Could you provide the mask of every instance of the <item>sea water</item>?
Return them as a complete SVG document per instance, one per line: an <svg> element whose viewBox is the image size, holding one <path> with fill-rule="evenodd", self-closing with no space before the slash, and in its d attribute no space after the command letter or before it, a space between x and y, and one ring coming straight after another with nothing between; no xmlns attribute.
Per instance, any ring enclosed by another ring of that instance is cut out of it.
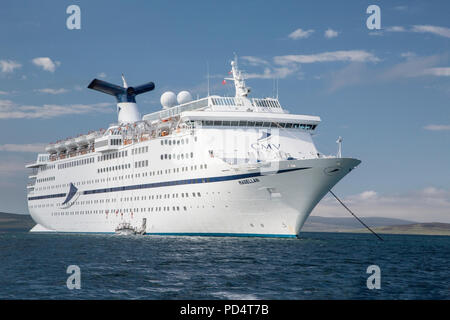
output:
<svg viewBox="0 0 450 320"><path fill-rule="evenodd" d="M211 237L177 237L65 234L36 234L16 232L0 234L0 299L450 299L450 237L441 236L384 235L382 242L370 234L330 233L303 233L299 239ZM68 266L78 266L80 289L69 289L67 283L72 274ZM375 275L367 269L374 265L379 267L379 289L368 289L368 278Z"/></svg>

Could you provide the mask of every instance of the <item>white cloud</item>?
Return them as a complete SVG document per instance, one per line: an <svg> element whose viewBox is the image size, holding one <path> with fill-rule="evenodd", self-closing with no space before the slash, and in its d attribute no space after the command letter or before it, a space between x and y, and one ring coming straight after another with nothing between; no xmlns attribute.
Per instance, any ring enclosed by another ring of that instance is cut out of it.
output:
<svg viewBox="0 0 450 320"><path fill-rule="evenodd" d="M105 113L113 112L115 108L111 108L112 103L83 104L61 105L52 105L46 104L41 106L25 105L18 105L9 100L0 100L0 119L32 119L41 118L46 119L75 114L82 114L98 112Z"/></svg>
<svg viewBox="0 0 450 320"><path fill-rule="evenodd" d="M402 26L390 26L384 29L387 31L390 32L404 32L407 30Z"/></svg>
<svg viewBox="0 0 450 320"><path fill-rule="evenodd" d="M449 38L450 38L450 28L430 25L414 25L411 30L412 32L425 33L430 33L444 37Z"/></svg>
<svg viewBox="0 0 450 320"><path fill-rule="evenodd" d="M400 194L381 195L373 191L366 191L359 194L348 196L343 198L343 202L357 215L361 217L385 217L409 220L420 222L439 222L450 223L450 191L433 187L428 187L421 190ZM332 197L327 197L322 200L314 211L314 215L335 217L340 216L350 216L348 212Z"/></svg>
<svg viewBox="0 0 450 320"><path fill-rule="evenodd" d="M0 151L9 152L33 152L31 153L43 152L45 149L46 144L3 144L5 145L0 145Z"/></svg>
<svg viewBox="0 0 450 320"><path fill-rule="evenodd" d="M0 91L0 95L5 95L10 94L8 92L4 91Z"/></svg>
<svg viewBox="0 0 450 320"><path fill-rule="evenodd" d="M5 73L11 73L15 71L13 70L20 68L22 65L20 63L10 60L0 60L0 67L2 72Z"/></svg>
<svg viewBox="0 0 450 320"><path fill-rule="evenodd" d="M325 31L324 36L329 39L333 38L338 36L339 33L336 31L329 28Z"/></svg>
<svg viewBox="0 0 450 320"><path fill-rule="evenodd" d="M424 74L426 75L441 76L450 76L450 67L442 67L438 68L429 68L424 70Z"/></svg>
<svg viewBox="0 0 450 320"><path fill-rule="evenodd" d="M62 88L58 89L48 88L44 88L42 89L37 89L35 90L36 92L45 93L56 95L66 93L70 90Z"/></svg>
<svg viewBox="0 0 450 320"><path fill-rule="evenodd" d="M436 68L435 66L446 61L446 55L439 55L424 57L417 57L412 54L406 54L403 56L408 57L405 61L383 69L372 69L368 68L366 63L362 63L358 62L349 64L339 70L330 72L329 74L330 84L330 92L340 88L355 85L377 83L383 83L401 79L414 78L428 76L448 76L449 72L449 68Z"/></svg>
<svg viewBox="0 0 450 320"><path fill-rule="evenodd" d="M441 125L432 124L425 126L424 129L432 131L449 131L450 129L450 125Z"/></svg>
<svg viewBox="0 0 450 320"><path fill-rule="evenodd" d="M408 10L408 7L404 5L399 5L401 6L397 6L392 9L399 11L404 11Z"/></svg>
<svg viewBox="0 0 450 320"><path fill-rule="evenodd" d="M430 71L430 68L434 67L437 64L444 60L443 56L434 55L436 56L421 57L419 58L411 58L404 62L395 65L389 69L382 72L378 77L382 80L389 80L401 78L406 78L417 77L427 75L432 75L438 73L437 71Z"/></svg>
<svg viewBox="0 0 450 320"><path fill-rule="evenodd" d="M0 161L0 174L3 178L8 175L13 175L17 173L18 172L24 172L28 169L25 168L25 162L21 163L16 161ZM10 183L12 184L5 183L5 179L0 179L0 184L4 185L2 186L8 185L6 186L12 187L16 186L16 183Z"/></svg>
<svg viewBox="0 0 450 320"><path fill-rule="evenodd" d="M416 54L412 52L404 52L403 54L402 52L400 56L404 58L407 58L416 57Z"/></svg>
<svg viewBox="0 0 450 320"><path fill-rule="evenodd" d="M55 68L60 65L60 62L58 61L53 62L49 57L37 57L32 60L33 64L34 64L39 67L43 68L43 70L51 72L53 72L57 69Z"/></svg>
<svg viewBox="0 0 450 320"><path fill-rule="evenodd" d="M294 40L306 38L308 38L314 31L313 29L305 30L301 30L303 29L299 28L288 35L288 37Z"/></svg>
<svg viewBox="0 0 450 320"><path fill-rule="evenodd" d="M281 65L290 65L294 63L305 63L328 62L339 61L362 62L377 62L381 60L372 54L363 50L349 50L347 51L342 51L326 52L317 54L305 55L292 55L278 56L274 57L275 63Z"/></svg>
<svg viewBox="0 0 450 320"><path fill-rule="evenodd" d="M429 25L415 25L408 29L402 26L391 26L386 28L385 30L389 32L404 32L425 33L429 33L448 38L450 38L450 28L437 26Z"/></svg>
<svg viewBox="0 0 450 320"><path fill-rule="evenodd" d="M283 79L294 73L298 72L298 67L295 66L290 68L286 67L275 68L269 67L265 68L263 73L245 73L245 77L248 79Z"/></svg>
<svg viewBox="0 0 450 320"><path fill-rule="evenodd" d="M244 56L240 57L240 59L245 61L246 62L250 65L255 66L265 65L269 65L269 62L261 58L253 56Z"/></svg>

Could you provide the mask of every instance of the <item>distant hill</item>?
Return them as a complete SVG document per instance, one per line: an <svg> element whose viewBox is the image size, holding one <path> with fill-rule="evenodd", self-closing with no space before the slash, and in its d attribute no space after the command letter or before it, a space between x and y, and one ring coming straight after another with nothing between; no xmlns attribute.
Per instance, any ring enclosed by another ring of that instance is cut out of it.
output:
<svg viewBox="0 0 450 320"><path fill-rule="evenodd" d="M15 231L28 231L37 224L32 220L31 215L14 214L8 213L4 213L0 212L0 232Z"/></svg>
<svg viewBox="0 0 450 320"><path fill-rule="evenodd" d="M434 223L418 223L403 225L398 225L378 227L372 228L376 233L385 234L404 234L427 235L443 235L450 236L450 223ZM350 230L346 230L348 232L364 233L371 232L366 229L354 229Z"/></svg>
<svg viewBox="0 0 450 320"><path fill-rule="evenodd" d="M354 229L359 229L362 227L360 223L355 218L351 217L337 217L339 218L332 217L310 216L305 223L301 231L322 232L337 232L346 231ZM371 227L391 226L398 225L404 225L416 223L415 221L406 220L390 218L376 217L365 217L361 219Z"/></svg>

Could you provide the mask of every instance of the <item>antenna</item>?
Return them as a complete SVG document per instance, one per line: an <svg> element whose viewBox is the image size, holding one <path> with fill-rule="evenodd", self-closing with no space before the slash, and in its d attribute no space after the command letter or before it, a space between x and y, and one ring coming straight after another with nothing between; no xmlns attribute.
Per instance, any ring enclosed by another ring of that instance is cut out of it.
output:
<svg viewBox="0 0 450 320"><path fill-rule="evenodd" d="M210 86L209 71L209 63L208 61L206 62L207 66L207 96L210 96Z"/></svg>
<svg viewBox="0 0 450 320"><path fill-rule="evenodd" d="M276 78L273 78L273 84L272 97L275 98L275 88Z"/></svg>
<svg viewBox="0 0 450 320"><path fill-rule="evenodd" d="M279 93L279 87L278 83L279 85L278 76L276 79L276 98L278 101Z"/></svg>
<svg viewBox="0 0 450 320"><path fill-rule="evenodd" d="M342 143L343 139L340 135L336 142L338 145L338 151L337 156L338 158L342 158Z"/></svg>

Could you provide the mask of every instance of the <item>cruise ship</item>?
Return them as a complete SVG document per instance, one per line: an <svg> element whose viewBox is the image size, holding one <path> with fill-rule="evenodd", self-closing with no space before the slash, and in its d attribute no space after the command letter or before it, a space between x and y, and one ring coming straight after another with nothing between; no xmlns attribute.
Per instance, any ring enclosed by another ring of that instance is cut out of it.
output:
<svg viewBox="0 0 450 320"><path fill-rule="evenodd" d="M339 151L337 155L324 155L317 150L312 138L317 131L321 121L320 117L290 113L280 105L278 98L252 98L243 74L234 58L228 80L234 81L235 97L211 95L195 100L189 92L183 90L177 94L167 91L161 97L162 108L158 111L140 116L135 97L154 89L154 82L134 87L128 86L124 77L122 87L95 78L87 87L112 96L117 100L118 122L110 125L108 129L91 132L49 144L35 162L25 165L32 170L27 187L28 210L36 224L31 232L114 233L118 226L126 224L146 235L235 236L298 237L304 223L314 208L333 186L359 164L360 160L342 157Z"/></svg>

